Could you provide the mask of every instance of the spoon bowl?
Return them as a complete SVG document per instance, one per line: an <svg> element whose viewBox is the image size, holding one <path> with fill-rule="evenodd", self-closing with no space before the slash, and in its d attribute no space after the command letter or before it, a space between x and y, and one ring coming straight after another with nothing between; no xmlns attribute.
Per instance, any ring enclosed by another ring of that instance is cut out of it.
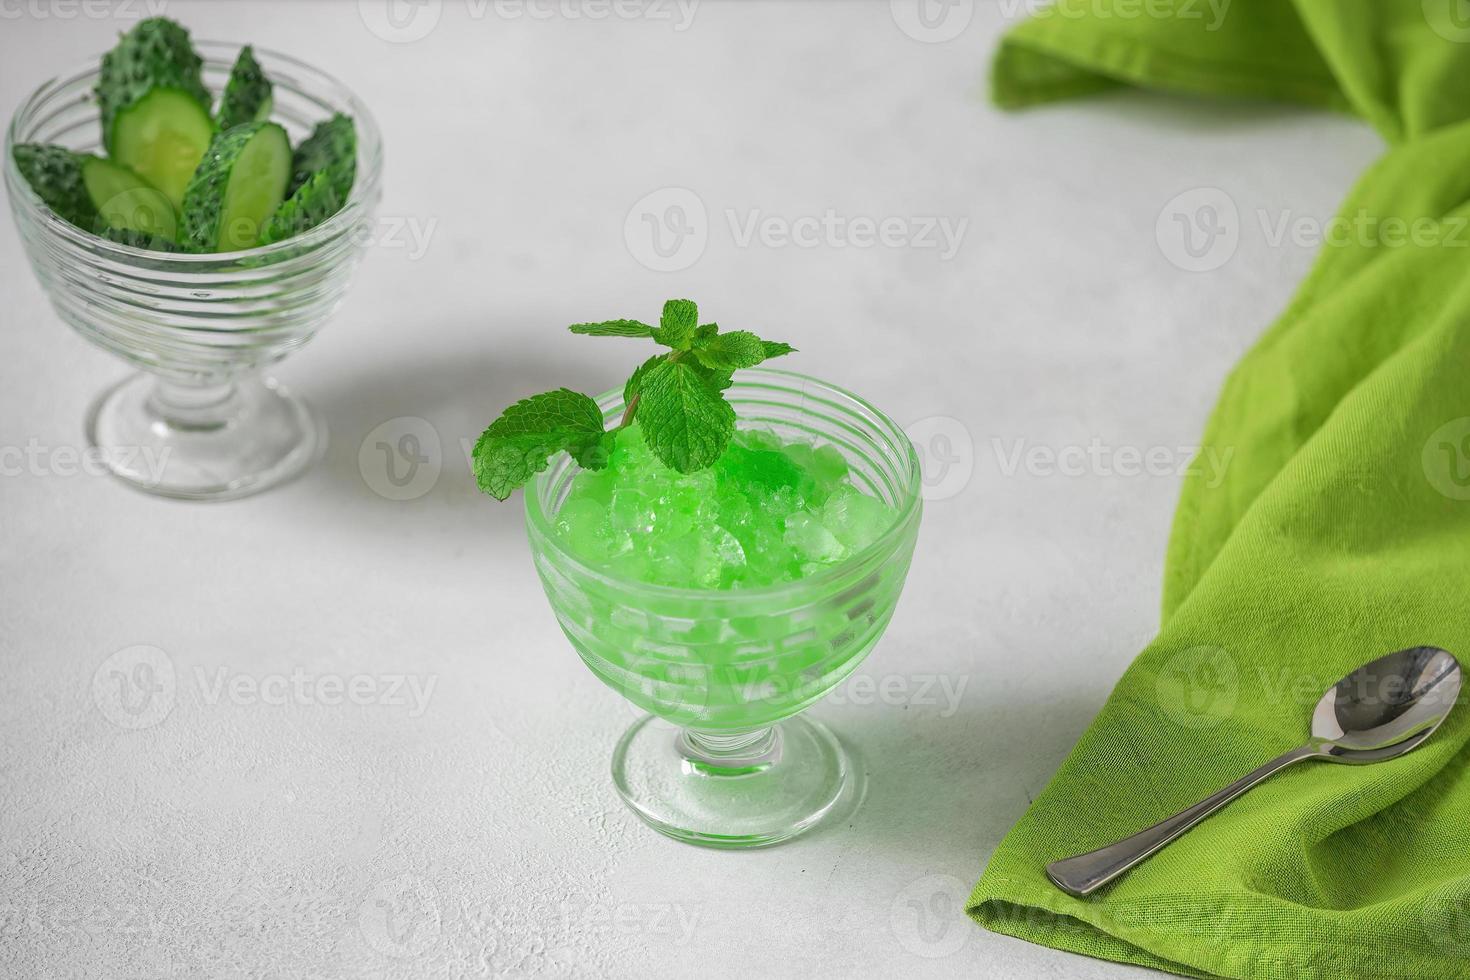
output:
<svg viewBox="0 0 1470 980"><path fill-rule="evenodd" d="M1460 665L1450 653L1436 647L1422 646L1391 653L1359 668L1324 693L1313 714L1311 731L1327 759L1352 764L1364 764L1402 755L1421 744L1441 724L1458 699L1462 682Z"/></svg>

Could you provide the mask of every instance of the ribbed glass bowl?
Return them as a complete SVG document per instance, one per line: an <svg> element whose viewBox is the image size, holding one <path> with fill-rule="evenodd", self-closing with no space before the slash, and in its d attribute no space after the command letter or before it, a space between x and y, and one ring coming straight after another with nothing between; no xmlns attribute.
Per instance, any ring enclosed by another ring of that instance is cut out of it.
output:
<svg viewBox="0 0 1470 980"><path fill-rule="evenodd" d="M4 176L13 217L34 272L60 318L91 342L142 370L102 395L88 414L88 439L114 474L138 488L161 495L202 499L238 496L266 488L298 473L318 455L326 433L310 408L259 372L309 341L341 303L370 232L380 192L382 149L378 129L365 105L335 79L289 56L256 47L253 52L275 87L272 119L284 125L294 144L335 111L353 116L358 132L357 178L345 208L302 236L272 245L237 252L197 255L158 252L117 244L76 227L49 211L17 169L12 149L21 142L55 143L80 152L101 153L98 109L93 94L100 58L42 84L16 111L6 133ZM204 61L205 83L215 94L222 90L240 45L206 41L195 44Z"/></svg>
<svg viewBox="0 0 1470 980"><path fill-rule="evenodd" d="M649 714L625 735L614 757L614 778L624 799L652 826L679 839L720 846L749 846L779 842L807 828L851 793L854 774L839 743L817 723L793 717L834 688L868 655L889 623L906 578L921 516L919 464L911 443L896 424L857 396L812 378L767 368L739 372L727 394L741 426L767 427L786 439L799 438L832 445L846 457L855 486L887 503L897 516L880 539L848 559L801 580L767 587L727 590L673 588L617 578L570 553L553 524L579 470L568 456L557 456L526 492L526 518L533 557L551 606L569 641L596 675ZM598 400L610 423L624 410L620 390Z"/></svg>

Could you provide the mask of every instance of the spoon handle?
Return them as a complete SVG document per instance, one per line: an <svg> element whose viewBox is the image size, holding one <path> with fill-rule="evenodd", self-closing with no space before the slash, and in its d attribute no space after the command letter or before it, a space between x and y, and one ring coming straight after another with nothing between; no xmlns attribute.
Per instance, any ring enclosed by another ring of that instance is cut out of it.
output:
<svg viewBox="0 0 1470 980"><path fill-rule="evenodd" d="M1284 754L1256 769L1191 807L1148 828L1103 848L1053 862L1045 868L1051 881L1065 892L1080 897L1086 896L1112 881L1153 855L1219 809L1276 772L1301 760L1321 755L1317 745L1307 745Z"/></svg>

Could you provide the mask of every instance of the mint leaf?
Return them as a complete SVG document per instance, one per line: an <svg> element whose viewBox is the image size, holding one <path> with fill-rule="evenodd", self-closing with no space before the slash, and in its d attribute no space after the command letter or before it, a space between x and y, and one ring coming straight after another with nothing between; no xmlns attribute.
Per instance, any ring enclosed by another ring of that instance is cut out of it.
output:
<svg viewBox="0 0 1470 980"><path fill-rule="evenodd" d="M765 359L764 345L760 338L748 331L734 331L702 339L696 338L693 354L700 364L712 370L726 372L755 366Z"/></svg>
<svg viewBox="0 0 1470 980"><path fill-rule="evenodd" d="M764 352L764 359L770 359L795 352L796 348L788 344L781 342L762 341Z"/></svg>
<svg viewBox="0 0 1470 980"><path fill-rule="evenodd" d="M604 435L602 412L593 399L586 395L563 388L530 397L511 406L483 432L473 449L473 468L478 485L485 493L504 501L515 488L523 485L548 465L550 457L565 449L586 467L598 468L606 463L605 454L598 458Z"/></svg>
<svg viewBox="0 0 1470 980"><path fill-rule="evenodd" d="M642 337L652 337L654 333L653 327L640 321L627 319L621 319L594 323L584 323L571 325L569 329L573 334L597 336Z"/></svg>
<svg viewBox="0 0 1470 980"><path fill-rule="evenodd" d="M568 452L582 468L590 470L600 470L606 467L615 442L618 429L604 431L598 438L585 443L569 447Z"/></svg>
<svg viewBox="0 0 1470 980"><path fill-rule="evenodd" d="M660 354L652 357L641 364L630 377L625 385L624 392L624 402L625 406L632 403L638 394L642 379L646 372L656 364L666 359L667 355Z"/></svg>
<svg viewBox="0 0 1470 980"><path fill-rule="evenodd" d="M689 350L698 328L698 316L697 305L692 301L685 299L668 300L664 306L659 327L651 332L654 341L677 350Z"/></svg>
<svg viewBox="0 0 1470 980"><path fill-rule="evenodd" d="M711 465L723 452L734 431L735 412L709 377L686 362L665 359L646 369L640 382L636 417L648 445L665 464L680 472L689 473Z"/></svg>
<svg viewBox="0 0 1470 980"><path fill-rule="evenodd" d="M717 391L722 391L729 388L733 384L732 372L709 369L697 363L689 363L690 368Z"/></svg>
<svg viewBox="0 0 1470 980"><path fill-rule="evenodd" d="M696 346L701 341L716 336L718 332L718 328L717 324L711 323L698 326L693 337Z"/></svg>

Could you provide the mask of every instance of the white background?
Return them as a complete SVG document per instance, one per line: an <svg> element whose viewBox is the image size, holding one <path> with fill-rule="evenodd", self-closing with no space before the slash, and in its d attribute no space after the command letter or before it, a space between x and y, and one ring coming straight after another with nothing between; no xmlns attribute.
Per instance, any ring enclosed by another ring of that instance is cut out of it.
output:
<svg viewBox="0 0 1470 980"><path fill-rule="evenodd" d="M1197 439L1224 374L1290 297L1314 250L1271 238L1282 219L1322 222L1380 147L1362 124L1281 106L1209 105L1135 93L1004 116L983 98L988 59L1013 5L963 4L927 33L904 2L699 3L695 9L574 7L446 1L392 24L380 2L167 4L200 37L252 41L314 60L365 97L387 136L385 219L343 311L277 375L315 402L332 428L327 458L300 481L257 498L217 506L163 502L73 470L88 401L125 369L60 326L30 274L13 230L0 242L0 974L11 976L469 977L514 974L1118 977L1142 974L985 933L962 916L962 902L993 848L1046 782L1156 625L1163 552L1181 476L1119 473L1133 448L1175 461ZM669 296L695 297L706 317L799 346L786 365L855 389L914 431L931 464L925 521L903 604L859 677L814 710L859 752L870 780L866 803L851 820L769 852L719 853L671 843L639 825L613 794L607 759L634 711L592 677L559 634L530 566L518 501L502 506L476 493L461 446L511 400L560 384L594 393L617 384L643 355L631 342L569 337L567 322L653 315ZM147 0L111 14L75 4L0 0L0 109L7 115L48 74L100 54ZM738 235L753 216L786 224L831 210L839 218L967 221L958 251L837 239L805 247ZM678 271L656 271L640 214L662 215L682 187L705 209L703 254L674 253ZM396 444L409 425L431 452L407 500L393 500L378 440ZM1185 252L1174 213L1202 228L1222 193L1238 214L1202 259ZM120 714L106 693L143 662L159 688L141 716ZM1069 476L1029 451L1073 452L1097 443L1102 453Z"/></svg>

